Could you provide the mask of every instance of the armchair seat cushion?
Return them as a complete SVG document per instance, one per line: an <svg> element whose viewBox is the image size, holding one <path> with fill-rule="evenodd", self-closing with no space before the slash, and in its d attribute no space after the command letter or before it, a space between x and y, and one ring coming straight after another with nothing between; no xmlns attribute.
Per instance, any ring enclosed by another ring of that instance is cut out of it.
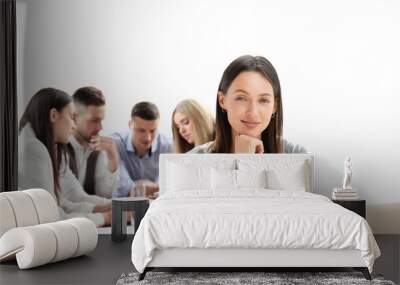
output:
<svg viewBox="0 0 400 285"><path fill-rule="evenodd" d="M91 251L97 246L97 230L93 222L85 218L75 218L73 219L32 226L14 228L7 231L0 239L0 261L10 260L16 257L17 262L20 269L26 269L82 255Z"/></svg>

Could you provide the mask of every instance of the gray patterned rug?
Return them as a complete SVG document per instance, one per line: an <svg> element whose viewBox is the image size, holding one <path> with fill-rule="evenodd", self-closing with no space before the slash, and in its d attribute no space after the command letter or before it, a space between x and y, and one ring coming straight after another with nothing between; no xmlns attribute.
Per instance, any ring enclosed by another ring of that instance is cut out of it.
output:
<svg viewBox="0 0 400 285"><path fill-rule="evenodd" d="M363 284L396 285L392 281L384 280L381 275L372 275L373 281L366 280L361 272L148 272L144 280L138 281L139 273L132 273L122 274L116 285L151 284L155 284L159 285L168 284L177 284L181 285L186 284L221 284L225 285L238 284L272 284L270 285L315 284L344 285L349 284Z"/></svg>

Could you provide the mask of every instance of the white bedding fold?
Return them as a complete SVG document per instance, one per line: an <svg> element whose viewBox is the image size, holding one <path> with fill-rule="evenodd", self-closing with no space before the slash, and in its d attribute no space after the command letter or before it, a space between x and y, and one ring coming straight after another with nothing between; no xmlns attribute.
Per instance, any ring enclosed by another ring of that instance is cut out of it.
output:
<svg viewBox="0 0 400 285"><path fill-rule="evenodd" d="M276 191L261 189L248 189L237 191L219 191L217 198L215 192L208 195L203 191L184 191L177 194L173 192L165 194L152 203L147 213L142 221L133 241L132 248L132 262L138 271L142 272L152 258L154 249L175 248L282 248L323 249L359 249L367 266L372 273L373 261L379 256L380 252L367 222L360 216L332 202L326 197L310 193L295 191Z"/></svg>

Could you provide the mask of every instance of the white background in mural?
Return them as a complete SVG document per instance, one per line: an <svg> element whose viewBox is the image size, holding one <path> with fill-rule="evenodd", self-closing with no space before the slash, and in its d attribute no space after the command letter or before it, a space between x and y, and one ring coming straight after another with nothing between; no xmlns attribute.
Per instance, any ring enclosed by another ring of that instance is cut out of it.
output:
<svg viewBox="0 0 400 285"><path fill-rule="evenodd" d="M319 1L315 0L297 1L187 1L67 0L17 0L18 34L18 75L19 113L24 108L31 95L42 87L51 86L63 89L71 93L80 86L93 85L103 90L107 98L107 118L104 124L104 134L127 129L131 106L142 100L155 102L161 110L160 131L171 137L171 112L179 100L192 97L214 111L217 87L223 71L229 62L242 54L263 55L275 65L281 80L284 111L284 136L290 141L303 145L316 155L317 176L316 185L318 193L329 196L332 189L341 185L343 177L343 162L346 155L352 155L354 166L353 184L367 201L367 217L376 233L400 233L400 181L398 172L400 161L400 115L399 109L400 81L400 1Z"/></svg>

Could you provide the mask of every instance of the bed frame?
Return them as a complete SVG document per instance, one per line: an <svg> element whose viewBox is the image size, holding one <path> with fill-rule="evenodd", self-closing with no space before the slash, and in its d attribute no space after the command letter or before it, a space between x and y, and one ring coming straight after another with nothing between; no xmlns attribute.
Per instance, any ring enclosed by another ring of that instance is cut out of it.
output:
<svg viewBox="0 0 400 285"><path fill-rule="evenodd" d="M362 272L367 281L372 279L359 250L340 250L318 249L279 249L219 248L202 249L194 248L170 248L168 249L157 249L154 253L153 259L139 276L139 280L143 280L147 272L156 269L170 269L174 268L179 269L205 269L210 270L223 268L235 271L254 271L254 269L261 269L258 271L265 271L265 269L285 269L286 272L292 269L306 268L307 271L315 271L315 269L351 268ZM249 157L249 155L223 154L186 155L176 154L162 154L160 157L160 193L162 194L165 189L167 178L167 162L182 159L190 159L194 164L208 162L206 163L211 164L220 160L232 160ZM266 154L260 159L271 160L283 160L288 159L303 160L307 162L309 166L309 176L310 192L314 192L314 158L313 154ZM256 155L259 160L261 155Z"/></svg>
<svg viewBox="0 0 400 285"><path fill-rule="evenodd" d="M357 271L361 271L367 280L372 279L359 250L330 250L308 249L239 249L235 248L229 249L193 249L171 248L173 249L156 250L152 260L145 269L139 276L139 280L143 280L147 272L159 268L168 269L175 268L196 269L196 272L200 268L210 270L224 268L224 272L228 268L234 271L254 271L254 269L260 269L260 271L283 268L287 271L298 268L307 271L318 269L318 271L325 271L322 269L352 268Z"/></svg>

